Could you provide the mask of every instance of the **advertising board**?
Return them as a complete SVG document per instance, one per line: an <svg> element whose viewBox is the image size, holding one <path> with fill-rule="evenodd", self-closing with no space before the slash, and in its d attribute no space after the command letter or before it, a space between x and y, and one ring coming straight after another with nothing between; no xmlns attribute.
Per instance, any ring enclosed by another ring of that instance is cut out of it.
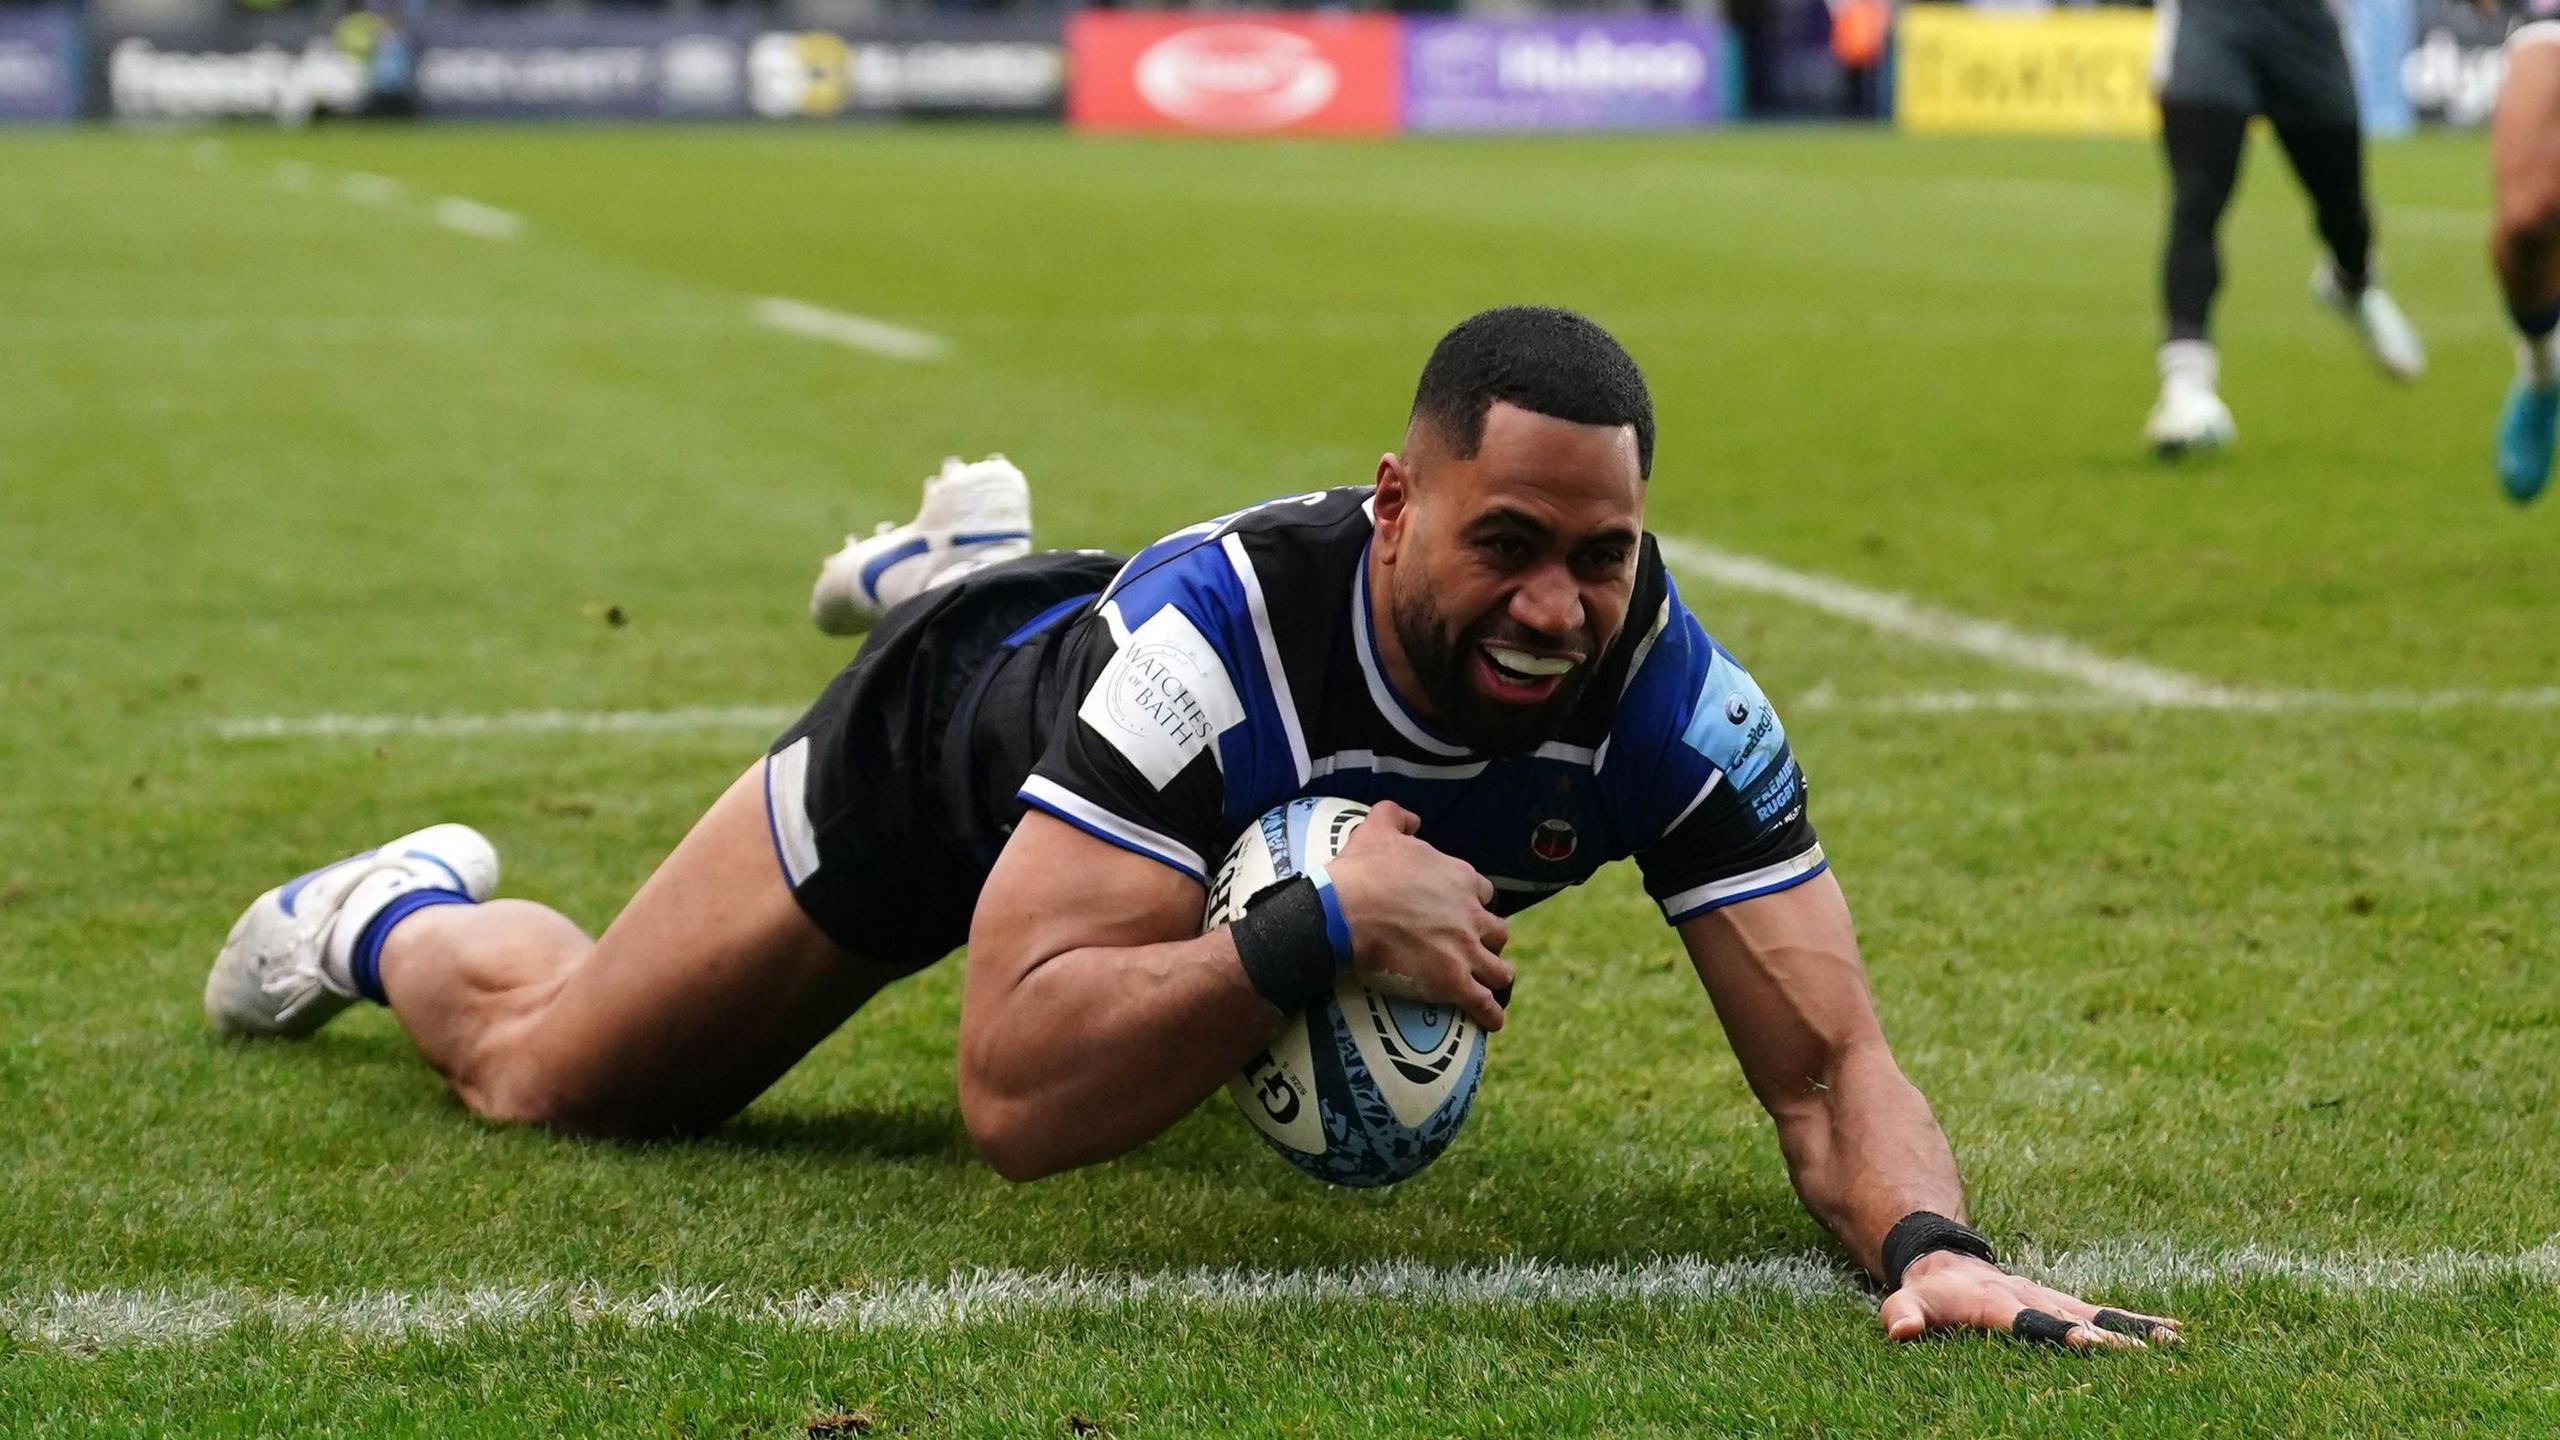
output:
<svg viewBox="0 0 2560 1440"><path fill-rule="evenodd" d="M1307 133L1384 134L1397 129L1402 109L1402 28L1393 17L1355 14L1212 13L1080 11L1068 23L1070 122L1079 128L1112 131L1186 131L1225 134Z"/></svg>
<svg viewBox="0 0 2560 1440"><path fill-rule="evenodd" d="M1936 5L1907 7L1897 23L1896 120L1906 130L1935 133L2090 134L2145 135L2158 125L2149 76L2155 22L2148 11L2116 9L1993 11Z"/></svg>
<svg viewBox="0 0 2560 1440"><path fill-rule="evenodd" d="M365 66L307 17L215 14L196 23L124 33L102 26L91 43L102 64L105 111L116 119L152 122L262 117L297 124L323 113L351 113L361 107L367 91Z"/></svg>
<svg viewBox="0 0 2560 1440"><path fill-rule="evenodd" d="M1057 116L1063 109L1066 71L1061 30L1055 19L939 15L894 19L855 31L769 29L751 20L596 10L537 13L455 13L421 23L411 88L418 114L440 119L832 119L934 114ZM306 20L225 18L217 22L105 39L104 94L110 114L127 120L172 120L264 116L290 121L362 108L369 86L366 63Z"/></svg>
<svg viewBox="0 0 2560 1440"><path fill-rule="evenodd" d="M79 112L80 88L77 66L79 32L77 19L69 7L28 7L0 6L0 121L65 120Z"/></svg>
<svg viewBox="0 0 2560 1440"><path fill-rule="evenodd" d="M1482 21L1417 19L1408 25L1404 49L1405 123L1417 130L1549 130L1679 128L1710 124L1724 115L1724 34L1711 24L1681 18L1594 18L1583 20Z"/></svg>
<svg viewBox="0 0 2560 1440"><path fill-rule="evenodd" d="M933 114L1056 117L1064 109L1067 75L1063 34L1057 17L1032 14L1021 17L956 15L887 20L850 35L830 30L763 31L754 36L746 53L746 94L751 113L767 118L819 118Z"/></svg>

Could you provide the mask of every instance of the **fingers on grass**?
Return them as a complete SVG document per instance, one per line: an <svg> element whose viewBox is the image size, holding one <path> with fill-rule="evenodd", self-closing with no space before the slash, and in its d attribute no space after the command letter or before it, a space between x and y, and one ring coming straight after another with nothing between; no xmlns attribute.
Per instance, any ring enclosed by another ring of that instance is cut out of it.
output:
<svg viewBox="0 0 2560 1440"><path fill-rule="evenodd" d="M2090 1319L2090 1323L2103 1330L2149 1342L2176 1344L2180 1338L2177 1322L2163 1318L2141 1315L2110 1308L2100 1308Z"/></svg>
<svg viewBox="0 0 2560 1440"><path fill-rule="evenodd" d="M1878 1313L1890 1339L1897 1341L1910 1341L1920 1339L1927 1331L1927 1316L1923 1303L1906 1290L1888 1297Z"/></svg>
<svg viewBox="0 0 2560 1440"><path fill-rule="evenodd" d="M2130 1336L2097 1329L2091 1324L2065 1318L2044 1310L2025 1307L2012 1320L2011 1334L2026 1343L2073 1349L2102 1348L2143 1348L2144 1342Z"/></svg>

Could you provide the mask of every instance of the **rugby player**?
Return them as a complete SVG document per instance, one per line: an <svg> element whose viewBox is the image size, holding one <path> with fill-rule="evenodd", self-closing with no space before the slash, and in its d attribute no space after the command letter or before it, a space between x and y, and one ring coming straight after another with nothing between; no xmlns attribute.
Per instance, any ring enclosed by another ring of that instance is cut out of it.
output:
<svg viewBox="0 0 2560 1440"><path fill-rule="evenodd" d="M1684 606L1642 524L1655 421L1637 366L1599 326L1562 310L1514 307L1476 315L1443 338L1423 371L1400 451L1381 457L1371 485L1290 497L1179 531L1132 557L1028 549L1028 486L1003 460L945 467L915 523L852 542L822 574L814 609L833 629L877 621L866 646L810 710L725 791L598 940L540 904L495 898L496 854L467 827L442 824L287 882L250 905L216 961L205 995L214 1026L231 1035L304 1035L359 998L387 1005L466 1106L492 1119L614 1135L702 1131L740 1109L882 987L968 944L959 1048L959 1100L969 1134L1001 1175L1023 1181L1127 1153L1188 1114L1346 970L1502 1027L1509 915L1632 856L1706 986L1807 1206L1886 1288L1880 1317L1893 1338L1975 1327L2071 1347L2174 1340L2174 1322L2103 1309L2005 1272L1973 1230L1947 1140L1880 1033L1844 901L1806 814L1804 779L1762 689ZM1267 889L1237 923L1202 934L1204 883L1231 839L1271 806L1318 793L1374 806L1324 875Z"/></svg>
<svg viewBox="0 0 2560 1440"><path fill-rule="evenodd" d="M2145 440L2156 456L2169 457L2226 446L2237 437L2231 413L2218 394L2218 354L2210 336L2211 309L2221 278L2217 231L2236 184L2251 118L2266 115L2308 196L2325 253L2315 266L2311 286L2316 299L2346 319L2383 373L2405 382L2418 379L2425 365L2424 347L2400 308L2373 279L2373 220L2365 193L2359 109L2339 17L2325 0L2160 0L2152 71L2173 198L2160 275L2166 324L2157 357L2162 390L2145 426Z"/></svg>
<svg viewBox="0 0 2560 1440"><path fill-rule="evenodd" d="M2546 488L2553 461L2555 428L2560 426L2560 361L2553 352L2553 332L2560 327L2560 17L2560 2L2536 0L2519 8L2523 22L2506 40L2506 73L2492 122L2491 139L2495 200L2491 242L2492 265L2517 334L2518 368L2502 412L2496 439L2496 467L2505 492L2518 503L2531 502ZM2497 0L2483 0L2483 9L2495 9Z"/></svg>

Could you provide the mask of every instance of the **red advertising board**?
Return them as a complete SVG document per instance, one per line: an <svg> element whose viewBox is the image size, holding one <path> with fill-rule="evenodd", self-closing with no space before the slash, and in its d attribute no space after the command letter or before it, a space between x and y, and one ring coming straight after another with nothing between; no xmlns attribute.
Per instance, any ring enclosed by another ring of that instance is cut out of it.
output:
<svg viewBox="0 0 2560 1440"><path fill-rule="evenodd" d="M1397 129L1402 107L1402 26L1390 16L1232 12L1209 14L1086 10L1073 15L1069 24L1069 119L1077 128L1099 130L1164 130L1232 134L1304 133L1385 134Z"/></svg>

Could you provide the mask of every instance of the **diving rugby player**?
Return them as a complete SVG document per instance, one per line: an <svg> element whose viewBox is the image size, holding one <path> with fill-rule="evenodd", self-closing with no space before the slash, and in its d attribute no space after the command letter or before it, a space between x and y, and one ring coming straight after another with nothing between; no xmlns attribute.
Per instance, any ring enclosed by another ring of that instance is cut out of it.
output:
<svg viewBox="0 0 2560 1440"><path fill-rule="evenodd" d="M1423 371L1401 450L1381 458L1370 486L1291 497L1179 531L1131 558L1029 549L1028 487L1004 461L945 467L914 524L855 541L825 569L814 604L823 625L877 624L866 646L800 721L726 790L598 940L538 903L495 899L496 855L473 830L441 824L286 883L253 903L217 959L205 995L215 1027L237 1035L305 1035L358 998L387 1005L466 1106L493 1119L614 1135L701 1131L739 1110L882 987L968 944L958 1082L966 1128L999 1173L1023 1181L1122 1155L1162 1132L1230 1078L1345 969L1502 1027L1509 915L1630 856L1680 937L1778 1134L1798 1194L1888 1291L1880 1317L1893 1338L1971 1327L2078 1347L2173 1339L2174 1323L2102 1309L2004 1272L1973 1230L1948 1143L1879 1031L1845 905L1806 815L1804 779L1762 690L1685 608L1642 524L1655 424L1639 370L1607 333L1570 312L1520 307L1478 314L1444 337ZM1374 806L1321 881L1302 875L1262 893L1238 923L1201 934L1205 880L1230 841L1261 813L1298 795L1338 795Z"/></svg>

